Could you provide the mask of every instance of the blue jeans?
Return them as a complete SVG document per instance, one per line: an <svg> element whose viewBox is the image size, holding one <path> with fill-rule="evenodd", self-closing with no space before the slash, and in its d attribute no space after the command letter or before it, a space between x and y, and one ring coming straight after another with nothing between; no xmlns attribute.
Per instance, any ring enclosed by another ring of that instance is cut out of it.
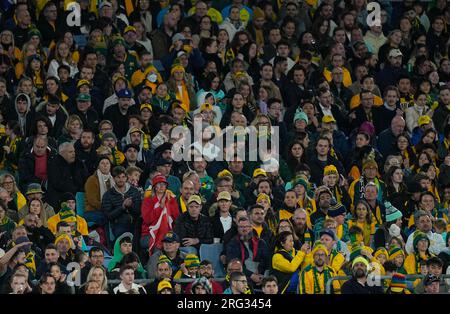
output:
<svg viewBox="0 0 450 314"><path fill-rule="evenodd" d="M99 211L87 211L89 212L84 212L84 216L85 220L89 223L91 222L95 224L100 226L104 226L106 223L106 218L103 212Z"/></svg>

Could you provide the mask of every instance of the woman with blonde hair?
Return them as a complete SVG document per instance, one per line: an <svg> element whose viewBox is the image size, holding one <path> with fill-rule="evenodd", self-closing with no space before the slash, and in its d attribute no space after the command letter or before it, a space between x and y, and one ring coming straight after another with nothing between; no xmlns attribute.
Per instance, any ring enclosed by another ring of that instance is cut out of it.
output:
<svg viewBox="0 0 450 314"><path fill-rule="evenodd" d="M102 293L104 294L108 294L109 293L108 286L108 281L105 268L104 268L100 266L92 266L88 273L86 282L94 281L96 282L100 285Z"/></svg>
<svg viewBox="0 0 450 314"><path fill-rule="evenodd" d="M23 45L21 52L21 55L19 59L19 61L15 66L15 74L17 79L20 79L26 68L28 64L28 57L37 54L37 50L36 46L32 43L28 42Z"/></svg>
<svg viewBox="0 0 450 314"><path fill-rule="evenodd" d="M59 137L58 141L58 145L59 145L65 142L70 142L78 140L80 138L83 128L83 123L79 116L77 115L70 115L66 121L65 125L63 129L63 134Z"/></svg>
<svg viewBox="0 0 450 314"><path fill-rule="evenodd" d="M40 220L40 224L38 224L38 227L43 226L47 229L47 221L49 217L47 217L47 214L44 205L42 201L38 199L34 199L28 202L28 210L27 215L29 214L33 214L38 216ZM24 223L24 218L23 218L19 221L19 225L23 225Z"/></svg>
<svg viewBox="0 0 450 314"><path fill-rule="evenodd" d="M70 77L74 77L78 70L76 62L72 58L72 53L70 52L70 48L68 44L64 41L59 41L52 52L51 57L51 61L48 66L47 77L54 76L59 79L58 72L58 67L63 64L70 67Z"/></svg>
<svg viewBox="0 0 450 314"><path fill-rule="evenodd" d="M14 176L9 173L5 173L0 176L0 186L2 187L9 193L12 200L8 205L9 205L10 209L17 211L25 205L26 205L26 199L17 186ZM15 208L11 208L11 202L13 203Z"/></svg>
<svg viewBox="0 0 450 314"><path fill-rule="evenodd" d="M11 61L15 64L20 58L21 57L21 53L19 48L15 46L14 37L13 32L5 29L0 34L0 49L2 53L10 57Z"/></svg>

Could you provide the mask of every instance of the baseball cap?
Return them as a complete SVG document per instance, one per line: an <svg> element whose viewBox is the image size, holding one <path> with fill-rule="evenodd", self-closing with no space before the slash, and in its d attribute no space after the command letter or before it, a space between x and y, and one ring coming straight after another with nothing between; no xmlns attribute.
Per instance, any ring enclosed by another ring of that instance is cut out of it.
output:
<svg viewBox="0 0 450 314"><path fill-rule="evenodd" d="M127 152L129 150L127 149L133 148L138 152L140 151L140 147L138 145L130 143L131 144L127 144L124 148L123 152Z"/></svg>
<svg viewBox="0 0 450 314"><path fill-rule="evenodd" d="M320 234L320 238L323 235L327 235L331 237L334 240L336 240L335 234L333 230L329 229L323 229L322 231L321 229L319 236Z"/></svg>
<svg viewBox="0 0 450 314"><path fill-rule="evenodd" d="M440 282L440 278L437 276L430 274L428 274L424 279L424 283L423 281L424 286L428 286L430 285L434 282Z"/></svg>
<svg viewBox="0 0 450 314"><path fill-rule="evenodd" d="M100 11L103 7L107 6L108 7L112 7L112 4L111 3L107 1L103 1L99 6Z"/></svg>
<svg viewBox="0 0 450 314"><path fill-rule="evenodd" d="M176 33L172 38L172 43L174 43L179 40L185 40L185 36L184 35L180 33Z"/></svg>
<svg viewBox="0 0 450 314"><path fill-rule="evenodd" d="M217 197L217 201L224 200L232 201L231 200L231 196L229 192L227 191L223 191L219 193Z"/></svg>
<svg viewBox="0 0 450 314"><path fill-rule="evenodd" d="M258 168L254 170L253 174L253 178L254 178L261 175L267 177L267 172L264 170L260 168Z"/></svg>
<svg viewBox="0 0 450 314"><path fill-rule="evenodd" d="M126 88L124 89L122 89L117 92L117 97L120 98L132 98L132 94L130 90Z"/></svg>
<svg viewBox="0 0 450 314"><path fill-rule="evenodd" d="M77 84L77 88L81 87L83 85L90 85L90 81L85 79L80 79L82 80L79 80Z"/></svg>
<svg viewBox="0 0 450 314"><path fill-rule="evenodd" d="M430 116L426 115L423 115L419 117L418 121L418 125L421 126L428 124L432 121L431 120Z"/></svg>
<svg viewBox="0 0 450 314"><path fill-rule="evenodd" d="M153 109L151 104L149 103L143 103L142 105L141 103L140 110L141 111L146 108L153 112Z"/></svg>
<svg viewBox="0 0 450 314"><path fill-rule="evenodd" d="M170 282L166 280L163 280L159 282L157 287L157 291L158 293L165 289L169 289L172 290L172 286Z"/></svg>
<svg viewBox="0 0 450 314"><path fill-rule="evenodd" d="M181 242L181 241L178 235L172 231L171 231L167 233L166 234L163 239L162 242L171 242L169 243L177 242Z"/></svg>
<svg viewBox="0 0 450 314"><path fill-rule="evenodd" d="M124 30L123 34L127 34L125 33L132 31L136 33L137 31L135 27L133 26L127 26Z"/></svg>
<svg viewBox="0 0 450 314"><path fill-rule="evenodd" d="M322 122L323 123L335 123L336 121L334 117L329 115L325 115L324 117L323 115Z"/></svg>
<svg viewBox="0 0 450 314"><path fill-rule="evenodd" d="M394 57L403 56L402 52L398 49L393 49L389 52L388 56L389 58Z"/></svg>
<svg viewBox="0 0 450 314"><path fill-rule="evenodd" d="M91 100L91 98L90 94L84 93L80 93L77 97L77 101L79 101L86 102Z"/></svg>
<svg viewBox="0 0 450 314"><path fill-rule="evenodd" d="M195 202L200 205L202 204L202 201L199 195L194 195L190 196L190 197L188 201L188 204L193 203L191 202Z"/></svg>

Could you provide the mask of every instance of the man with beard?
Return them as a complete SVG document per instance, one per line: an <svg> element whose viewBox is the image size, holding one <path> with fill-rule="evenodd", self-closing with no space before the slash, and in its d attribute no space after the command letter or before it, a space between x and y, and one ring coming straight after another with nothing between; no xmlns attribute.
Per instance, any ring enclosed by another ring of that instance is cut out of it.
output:
<svg viewBox="0 0 450 314"><path fill-rule="evenodd" d="M307 211L301 208L299 208L294 211L293 217L291 219L293 224L294 230L301 243L312 242L313 242L314 238L313 239L314 234L313 234L312 230L309 229L307 225Z"/></svg>
<svg viewBox="0 0 450 314"><path fill-rule="evenodd" d="M324 220L327 216L328 210L332 204L332 200L333 196L332 193L329 188L325 186L321 186L316 189L316 197L317 211L314 212L310 217L311 224L313 225L317 224L320 220Z"/></svg>
<svg viewBox="0 0 450 314"><path fill-rule="evenodd" d="M92 130L84 129L81 134L80 139L75 142L74 147L75 147L76 159L82 166L84 170L84 173L87 177L84 178L83 182L86 182L88 176L92 175L96 170L97 161L97 157L95 141L95 136Z"/></svg>
<svg viewBox="0 0 450 314"><path fill-rule="evenodd" d="M24 217L24 225L27 232L27 235L31 242L32 242L37 246L43 251L47 245L54 242L54 237L50 230L43 226L42 223L43 223L40 219L37 214L29 214Z"/></svg>
<svg viewBox="0 0 450 314"><path fill-rule="evenodd" d="M383 289L381 285L380 286L367 283L367 278L369 266L369 262L364 257L360 256L355 258L352 264L352 278L344 283L342 286L341 294L383 294Z"/></svg>
<svg viewBox="0 0 450 314"><path fill-rule="evenodd" d="M302 270L299 275L299 285L298 289L300 294L326 294L326 284L330 278L336 276L335 270L331 267L327 265L328 259L328 251L324 245L319 241L317 241L311 253L313 257L313 264L309 265ZM339 281L333 281L332 288L332 292L339 290L340 286Z"/></svg>
<svg viewBox="0 0 450 314"><path fill-rule="evenodd" d="M250 286L261 286L262 281L264 274L270 267L270 255L268 247L265 241L258 238L256 234L252 231L252 227L249 219L243 217L238 222L238 235L227 244L226 251L226 257L228 262L235 258L244 261L243 266L246 277L249 278Z"/></svg>

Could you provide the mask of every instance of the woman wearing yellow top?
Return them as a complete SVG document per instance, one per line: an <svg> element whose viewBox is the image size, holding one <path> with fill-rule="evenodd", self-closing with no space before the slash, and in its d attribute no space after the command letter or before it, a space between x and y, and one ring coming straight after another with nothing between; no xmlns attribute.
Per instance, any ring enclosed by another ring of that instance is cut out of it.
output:
<svg viewBox="0 0 450 314"><path fill-rule="evenodd" d="M3 30L0 34L0 47L1 52L9 57L14 65L18 62L21 57L21 52L19 48L15 46L14 37L12 31L8 30Z"/></svg>
<svg viewBox="0 0 450 314"><path fill-rule="evenodd" d="M174 62L172 66L171 73L168 83L169 90L175 94L177 99L181 101L186 112L188 112L195 109L195 90L192 82L186 75L184 67L179 63Z"/></svg>
<svg viewBox="0 0 450 314"><path fill-rule="evenodd" d="M314 213L317 209L315 200L311 198L307 195L308 183L304 177L299 177L295 182L293 187L295 192L296 192L298 200L298 205L300 208L304 208L307 212L309 216Z"/></svg>
<svg viewBox="0 0 450 314"><path fill-rule="evenodd" d="M37 54L27 57L27 64L23 75L32 79L34 87L36 88L36 93L37 97L42 97L44 93L44 87L45 75L44 64L41 57Z"/></svg>
<svg viewBox="0 0 450 314"><path fill-rule="evenodd" d="M433 256L429 251L430 241L425 233L418 231L416 231L413 238L413 242L414 252L407 256L404 263L404 267L407 273L413 275L417 274L421 274L422 271L421 266L422 263L427 261L429 258Z"/></svg>
<svg viewBox="0 0 450 314"><path fill-rule="evenodd" d="M20 58L18 62L15 66L15 74L17 79L20 79L24 73L26 66L27 68L28 62L28 57L38 54L37 49L35 45L29 42L28 42L23 45Z"/></svg>
<svg viewBox="0 0 450 314"><path fill-rule="evenodd" d="M398 151L398 154L402 156L403 162L403 164L407 170L409 168L416 162L416 156L411 144L410 139L407 133L403 133L399 135L398 136L396 140L396 147Z"/></svg>
<svg viewBox="0 0 450 314"><path fill-rule="evenodd" d="M68 46L71 56L70 56L72 61L76 64L78 64L80 56L79 53L78 47L74 39L73 33L70 31L66 31L64 34L63 40Z"/></svg>
<svg viewBox="0 0 450 314"><path fill-rule="evenodd" d="M273 274L277 279L280 293L283 294L287 292L296 292L294 291L288 291L291 280L294 276L298 276L299 269L310 247L308 243L303 245L300 251L295 251L293 235L290 231L283 231L278 235L275 246L279 248L272 257L272 262Z"/></svg>
<svg viewBox="0 0 450 314"><path fill-rule="evenodd" d="M370 246L372 242L373 235L375 232L375 224L373 220L369 204L364 200L359 200L356 204L353 219L349 220L348 225L349 229L354 225L360 227L363 231L363 241L365 246Z"/></svg>
<svg viewBox="0 0 450 314"><path fill-rule="evenodd" d="M60 82L58 78L54 76L49 76L45 79L44 84L44 93L43 100L47 101L49 98L49 96L55 96L59 99L60 99L62 105L64 106L68 99L68 96L63 93L61 87Z"/></svg>

